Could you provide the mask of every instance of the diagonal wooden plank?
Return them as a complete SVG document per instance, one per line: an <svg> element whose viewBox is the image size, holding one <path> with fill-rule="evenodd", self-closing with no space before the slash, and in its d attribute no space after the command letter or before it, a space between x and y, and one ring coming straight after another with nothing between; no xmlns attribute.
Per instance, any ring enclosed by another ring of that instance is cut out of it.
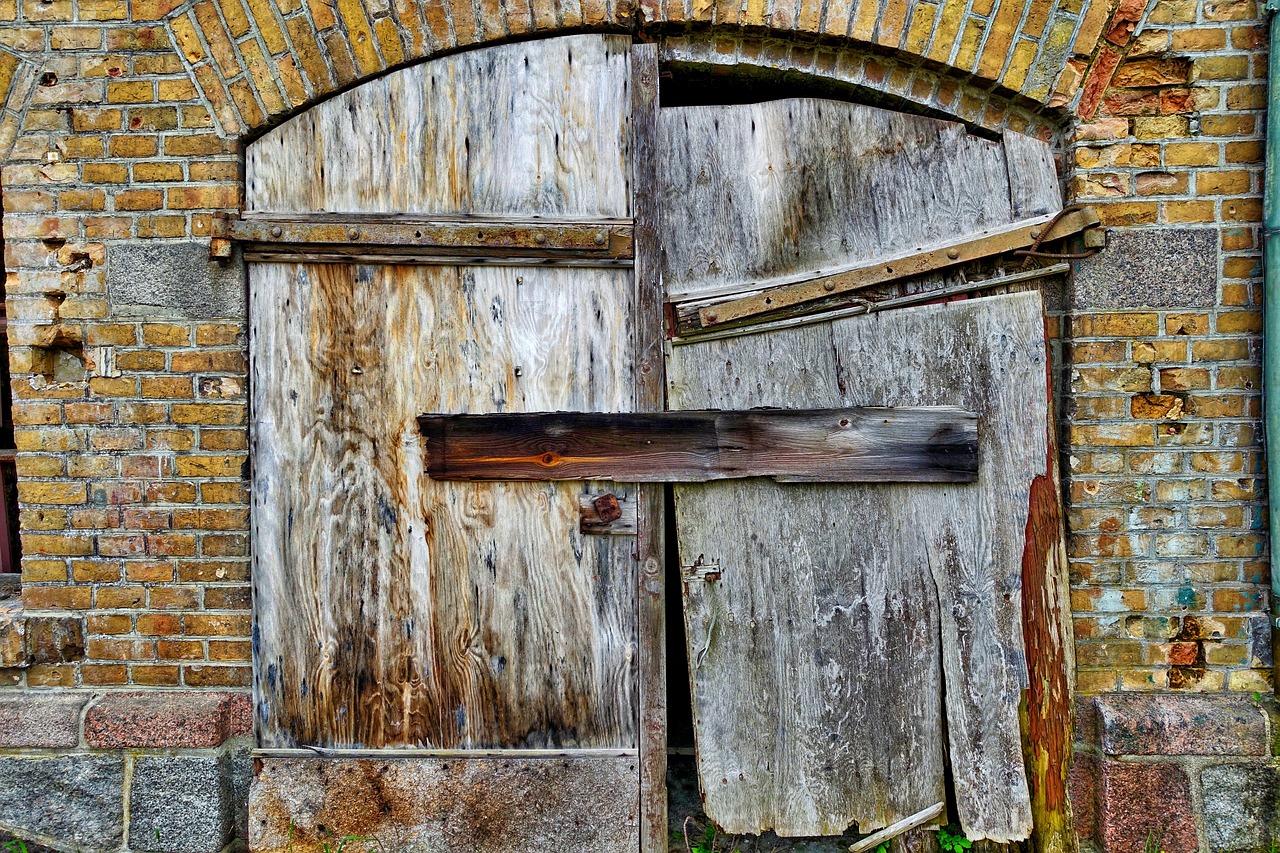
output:
<svg viewBox="0 0 1280 853"><path fill-rule="evenodd" d="M782 482L970 482L977 477L977 419L972 413L946 406L912 408L853 408L805 410L699 411L623 414L573 412L479 415L422 415L417 420L425 440L426 473L438 480L612 480L636 482L698 482L768 476Z"/></svg>

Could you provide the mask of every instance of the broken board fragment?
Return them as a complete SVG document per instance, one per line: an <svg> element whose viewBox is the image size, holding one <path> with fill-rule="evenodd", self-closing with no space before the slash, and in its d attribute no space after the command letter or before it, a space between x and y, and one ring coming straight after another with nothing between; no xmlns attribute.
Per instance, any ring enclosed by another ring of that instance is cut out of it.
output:
<svg viewBox="0 0 1280 853"><path fill-rule="evenodd" d="M956 407L933 406L908 408L870 407L802 410L696 411L649 413L553 413L473 415L423 415L417 419L426 443L426 473L438 480L611 480L637 482L700 482L751 477L771 477L781 482L973 482L977 475L977 416Z"/></svg>

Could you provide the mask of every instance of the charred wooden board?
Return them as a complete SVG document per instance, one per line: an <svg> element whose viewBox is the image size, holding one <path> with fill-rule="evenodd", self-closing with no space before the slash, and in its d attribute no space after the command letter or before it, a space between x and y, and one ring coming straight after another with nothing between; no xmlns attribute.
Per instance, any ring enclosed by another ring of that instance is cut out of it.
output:
<svg viewBox="0 0 1280 853"><path fill-rule="evenodd" d="M952 406L911 408L850 408L803 410L700 411L618 414L565 412L530 414L461 415L424 415L417 419L426 443L427 474L439 480L612 480L636 482L697 482L767 476L782 482L971 482L977 478L977 416Z"/></svg>

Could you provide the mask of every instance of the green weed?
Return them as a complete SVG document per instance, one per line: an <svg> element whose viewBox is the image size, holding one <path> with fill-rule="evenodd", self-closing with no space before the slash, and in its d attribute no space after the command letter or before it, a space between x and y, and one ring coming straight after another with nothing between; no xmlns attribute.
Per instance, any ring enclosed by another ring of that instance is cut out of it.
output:
<svg viewBox="0 0 1280 853"><path fill-rule="evenodd" d="M972 846L972 842L964 836L963 831L960 827L954 824L949 824L938 830L938 840L940 848L945 853L962 853Z"/></svg>
<svg viewBox="0 0 1280 853"><path fill-rule="evenodd" d="M20 839L13 839L4 843L4 847L11 853L28 853L25 843Z"/></svg>

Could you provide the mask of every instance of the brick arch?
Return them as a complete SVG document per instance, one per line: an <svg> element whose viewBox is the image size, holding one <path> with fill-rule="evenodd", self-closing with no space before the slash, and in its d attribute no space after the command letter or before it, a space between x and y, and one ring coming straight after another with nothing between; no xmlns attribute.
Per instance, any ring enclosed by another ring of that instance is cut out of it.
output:
<svg viewBox="0 0 1280 853"><path fill-rule="evenodd" d="M1030 118L1041 108L1070 106L1078 99L1082 80L1098 56L1103 36L1139 19L1145 2L1138 0L674 0L527 0L249 0L245 5L189 0L164 19L167 29L226 137L251 137L310 104L395 67L469 47L530 36L587 30L643 33L671 45L667 54L698 51L718 62L729 53L738 61L791 65L914 101L980 126L1037 126Z"/></svg>

